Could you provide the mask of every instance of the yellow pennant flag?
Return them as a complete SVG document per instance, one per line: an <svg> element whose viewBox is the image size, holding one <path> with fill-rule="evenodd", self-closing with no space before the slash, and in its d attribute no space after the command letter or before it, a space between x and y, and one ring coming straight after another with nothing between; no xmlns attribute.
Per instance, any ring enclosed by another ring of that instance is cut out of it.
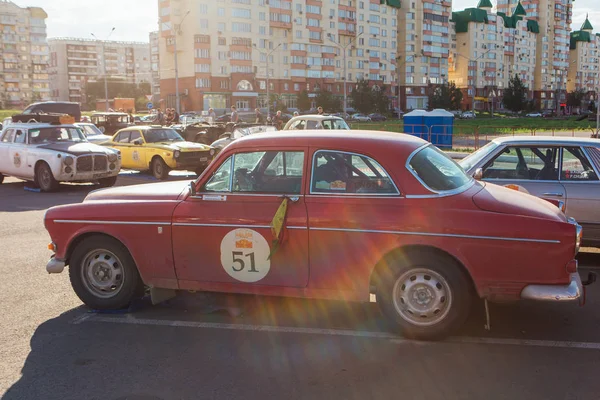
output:
<svg viewBox="0 0 600 400"><path fill-rule="evenodd" d="M271 222L271 230L273 237L273 245L272 250L268 258L269 260L273 256L280 246L281 244L283 231L285 223L287 211L288 202L288 198L284 198L282 202L278 208Z"/></svg>

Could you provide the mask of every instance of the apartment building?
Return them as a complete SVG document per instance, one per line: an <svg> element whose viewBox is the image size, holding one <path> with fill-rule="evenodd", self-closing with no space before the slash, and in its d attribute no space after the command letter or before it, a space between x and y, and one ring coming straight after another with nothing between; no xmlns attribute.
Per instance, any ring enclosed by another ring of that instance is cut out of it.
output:
<svg viewBox="0 0 600 400"><path fill-rule="evenodd" d="M50 96L50 85L48 73L49 54L46 31L46 25L47 13L40 7L27 7L21 8L11 1L0 0L0 56L3 60L0 64L0 102L4 108L22 108L35 101L48 100Z"/></svg>
<svg viewBox="0 0 600 400"><path fill-rule="evenodd" d="M507 15L501 12L492 13L492 3L488 0L480 0L476 8L468 8L462 11L452 12L452 24L454 32L449 71L450 80L455 82L458 87L463 89L463 105L464 109L489 110L500 105L503 92L512 76L518 75L525 85L533 90L534 80L534 68L538 28L537 21L524 19L525 13L520 4L513 10L512 15ZM528 96L532 97L533 91Z"/></svg>
<svg viewBox="0 0 600 400"><path fill-rule="evenodd" d="M283 102L290 108L297 108L297 96L305 89L313 99L322 89L342 98L346 83L348 99L357 79L366 78L375 89L383 90L395 101L394 89L396 82L395 70L399 0L229 0L159 0L160 33L159 46L162 107L175 107L175 49L177 49L177 71L182 110L206 110L210 107L220 110L228 109L232 104L243 110L267 106L267 85L273 101Z"/></svg>
<svg viewBox="0 0 600 400"><path fill-rule="evenodd" d="M509 0L498 0L497 10L507 15L513 15L515 10L520 4L528 19L537 22L539 33L537 37L533 92L537 104L543 109L564 109L566 105L566 97L567 75L569 68L570 26L572 19L572 12L573 0Z"/></svg>
<svg viewBox="0 0 600 400"><path fill-rule="evenodd" d="M131 83L151 82L151 71L150 48L148 43L136 42L105 41L77 38L55 38L49 40L50 52L50 72L52 95L53 100L81 102L86 104L85 89L86 83L104 79L106 73L107 80Z"/></svg>
<svg viewBox="0 0 600 400"><path fill-rule="evenodd" d="M595 101L596 93L596 89L600 83L599 67L600 59L599 48L600 50L600 39L599 34L593 34L593 27L587 17L580 30L572 32L570 38L570 45L569 66L567 80L567 92L582 90L586 92L586 98L582 101L584 108L591 101Z"/></svg>
<svg viewBox="0 0 600 400"><path fill-rule="evenodd" d="M150 64L151 73L152 101L158 104L160 100L160 59L159 44L160 36L158 31L150 32L149 36L150 54Z"/></svg>
<svg viewBox="0 0 600 400"><path fill-rule="evenodd" d="M400 109L407 110L427 107L429 91L433 89L433 85L439 84L448 80L448 64L450 52L450 33L451 1L441 0L410 0L402 3L402 7L398 11L398 53L397 65L400 90Z"/></svg>

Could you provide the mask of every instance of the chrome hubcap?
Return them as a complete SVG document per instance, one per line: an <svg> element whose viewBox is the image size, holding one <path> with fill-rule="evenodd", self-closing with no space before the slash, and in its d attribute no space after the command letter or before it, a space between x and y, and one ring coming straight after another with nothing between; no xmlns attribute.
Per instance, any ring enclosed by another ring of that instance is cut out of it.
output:
<svg viewBox="0 0 600 400"><path fill-rule="evenodd" d="M123 285L124 279L124 270L120 261L112 252L102 249L98 249L90 252L84 257L83 266L83 281L86 287L90 292L99 297L106 298L113 297L119 293Z"/></svg>
<svg viewBox="0 0 600 400"><path fill-rule="evenodd" d="M395 309L402 318L412 324L420 326L429 326L438 323L446 317L451 307L452 301L452 294L448 284L444 277L432 270L425 268L417 268L406 272L399 277L395 283L393 289L393 300Z"/></svg>
<svg viewBox="0 0 600 400"><path fill-rule="evenodd" d="M41 186L45 188L49 186L50 186L51 176L50 178L50 173L46 168L42 168L40 176Z"/></svg>

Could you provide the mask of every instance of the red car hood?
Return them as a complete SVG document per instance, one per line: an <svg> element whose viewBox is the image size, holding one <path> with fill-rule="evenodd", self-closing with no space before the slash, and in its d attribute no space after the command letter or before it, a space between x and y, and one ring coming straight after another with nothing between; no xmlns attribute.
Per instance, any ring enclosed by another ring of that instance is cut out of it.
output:
<svg viewBox="0 0 600 400"><path fill-rule="evenodd" d="M84 201L111 200L178 200L182 194L185 193L190 181L189 180L155 183L136 185L118 187L107 189L96 190L88 194Z"/></svg>
<svg viewBox="0 0 600 400"><path fill-rule="evenodd" d="M500 186L488 183L484 183L484 188L473 196L473 202L479 208L485 211L548 219L566 222L566 216L557 207L546 201L537 197Z"/></svg>

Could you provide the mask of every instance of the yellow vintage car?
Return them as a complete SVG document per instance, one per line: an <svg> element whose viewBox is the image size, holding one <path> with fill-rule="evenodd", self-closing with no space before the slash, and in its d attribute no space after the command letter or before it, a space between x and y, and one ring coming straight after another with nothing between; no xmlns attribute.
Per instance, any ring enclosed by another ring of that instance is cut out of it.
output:
<svg viewBox="0 0 600 400"><path fill-rule="evenodd" d="M132 126L118 131L109 142L102 143L105 146L121 150L122 168L143 171L150 170L156 179L166 180L171 170L190 170L200 174L212 160L216 150L207 145L185 141L174 129L158 126Z"/></svg>

